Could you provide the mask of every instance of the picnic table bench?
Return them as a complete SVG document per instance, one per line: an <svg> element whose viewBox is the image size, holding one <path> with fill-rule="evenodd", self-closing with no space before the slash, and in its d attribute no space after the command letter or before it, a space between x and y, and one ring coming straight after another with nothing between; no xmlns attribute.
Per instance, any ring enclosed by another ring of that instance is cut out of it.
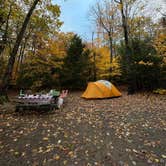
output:
<svg viewBox="0 0 166 166"><path fill-rule="evenodd" d="M56 107L57 109L57 100L60 94L59 91L50 91L50 93L46 94L42 94L32 95L22 94L16 98L16 106L15 110L17 111L28 110L46 110L50 111L55 109Z"/></svg>

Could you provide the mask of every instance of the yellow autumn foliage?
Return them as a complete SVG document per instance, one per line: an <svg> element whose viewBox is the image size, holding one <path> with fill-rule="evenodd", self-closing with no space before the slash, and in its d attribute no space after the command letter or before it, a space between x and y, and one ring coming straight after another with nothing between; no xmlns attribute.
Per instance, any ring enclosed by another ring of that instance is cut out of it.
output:
<svg viewBox="0 0 166 166"><path fill-rule="evenodd" d="M156 89L158 90L154 90L153 93L159 94L162 95L166 95L166 89Z"/></svg>
<svg viewBox="0 0 166 166"><path fill-rule="evenodd" d="M159 55L160 55L166 58L166 34L164 33L160 33L156 38L154 42L155 49L157 50L158 54Z"/></svg>
<svg viewBox="0 0 166 166"><path fill-rule="evenodd" d="M97 74L97 78L100 79L109 79L110 77L119 76L121 72L120 73L120 68L118 60L118 57L114 57L112 63L110 63L110 51L108 47L100 47L102 48L97 48L95 51L97 56L96 57L96 62Z"/></svg>
<svg viewBox="0 0 166 166"><path fill-rule="evenodd" d="M137 63L140 65L152 66L153 64L153 62L145 62L142 60Z"/></svg>

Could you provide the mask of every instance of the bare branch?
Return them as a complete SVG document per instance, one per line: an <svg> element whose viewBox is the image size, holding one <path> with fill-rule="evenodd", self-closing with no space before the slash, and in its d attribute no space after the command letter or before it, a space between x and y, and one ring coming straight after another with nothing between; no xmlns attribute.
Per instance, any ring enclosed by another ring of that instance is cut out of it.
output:
<svg viewBox="0 0 166 166"><path fill-rule="evenodd" d="M114 0L115 2L121 4L121 2L117 0Z"/></svg>

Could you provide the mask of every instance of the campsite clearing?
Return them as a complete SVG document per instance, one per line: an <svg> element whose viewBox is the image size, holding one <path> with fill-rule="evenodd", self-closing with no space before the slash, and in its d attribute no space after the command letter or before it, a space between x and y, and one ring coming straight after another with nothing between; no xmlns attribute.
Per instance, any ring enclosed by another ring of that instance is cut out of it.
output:
<svg viewBox="0 0 166 166"><path fill-rule="evenodd" d="M139 93L129 96L124 92L122 90L122 97L118 98L97 100L88 100L80 98L82 92L71 92L67 98L64 108L57 110L53 112L41 113L32 112L23 114L18 114L14 112L14 103L6 104L0 107L0 165L7 166L7 165L14 166L25 166L30 165L35 166L39 165L54 166L61 166L66 165L71 166L75 165L82 166L122 166L133 165L144 166L149 165L164 166L166 162L166 143L165 139L166 135L166 96L153 94Z"/></svg>

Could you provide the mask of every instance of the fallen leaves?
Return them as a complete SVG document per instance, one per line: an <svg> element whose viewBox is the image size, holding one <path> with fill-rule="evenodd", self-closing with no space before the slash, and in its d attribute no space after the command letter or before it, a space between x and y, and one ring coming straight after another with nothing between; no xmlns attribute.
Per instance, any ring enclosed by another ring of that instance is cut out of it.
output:
<svg viewBox="0 0 166 166"><path fill-rule="evenodd" d="M68 155L70 158L74 157L74 152L72 151L71 150L68 154Z"/></svg>
<svg viewBox="0 0 166 166"><path fill-rule="evenodd" d="M55 160L59 160L60 158L61 157L57 154L55 155L54 155L53 159Z"/></svg>
<svg viewBox="0 0 166 166"><path fill-rule="evenodd" d="M159 145L160 145L160 140L156 141L153 141L145 140L144 143L145 146L150 146L154 148L155 147Z"/></svg>
<svg viewBox="0 0 166 166"><path fill-rule="evenodd" d="M159 98L152 96L147 97L141 94L137 94L130 96L125 95L121 98L102 100L84 100L79 98L80 94L74 93L68 98L68 102L65 107L61 111L57 110L52 114L44 115L40 114L36 115L15 116L12 114L6 114L0 115L1 120L0 123L0 162L5 155L9 160L11 162L17 162L11 157L13 156L24 163L24 165L56 165L82 165L94 165L98 166L107 165L115 165L119 163L125 166L134 165L139 165L141 161L145 165L149 164L153 165L157 164L161 165L165 162L166 156L164 151L165 141L164 133L166 128L165 109L166 108L164 95Z"/></svg>
<svg viewBox="0 0 166 166"><path fill-rule="evenodd" d="M162 155L161 154L162 158L166 159L166 155Z"/></svg>
<svg viewBox="0 0 166 166"><path fill-rule="evenodd" d="M44 137L43 139L44 141L48 141L50 139L48 137Z"/></svg>
<svg viewBox="0 0 166 166"><path fill-rule="evenodd" d="M63 163L65 165L67 165L67 160L64 160Z"/></svg>

